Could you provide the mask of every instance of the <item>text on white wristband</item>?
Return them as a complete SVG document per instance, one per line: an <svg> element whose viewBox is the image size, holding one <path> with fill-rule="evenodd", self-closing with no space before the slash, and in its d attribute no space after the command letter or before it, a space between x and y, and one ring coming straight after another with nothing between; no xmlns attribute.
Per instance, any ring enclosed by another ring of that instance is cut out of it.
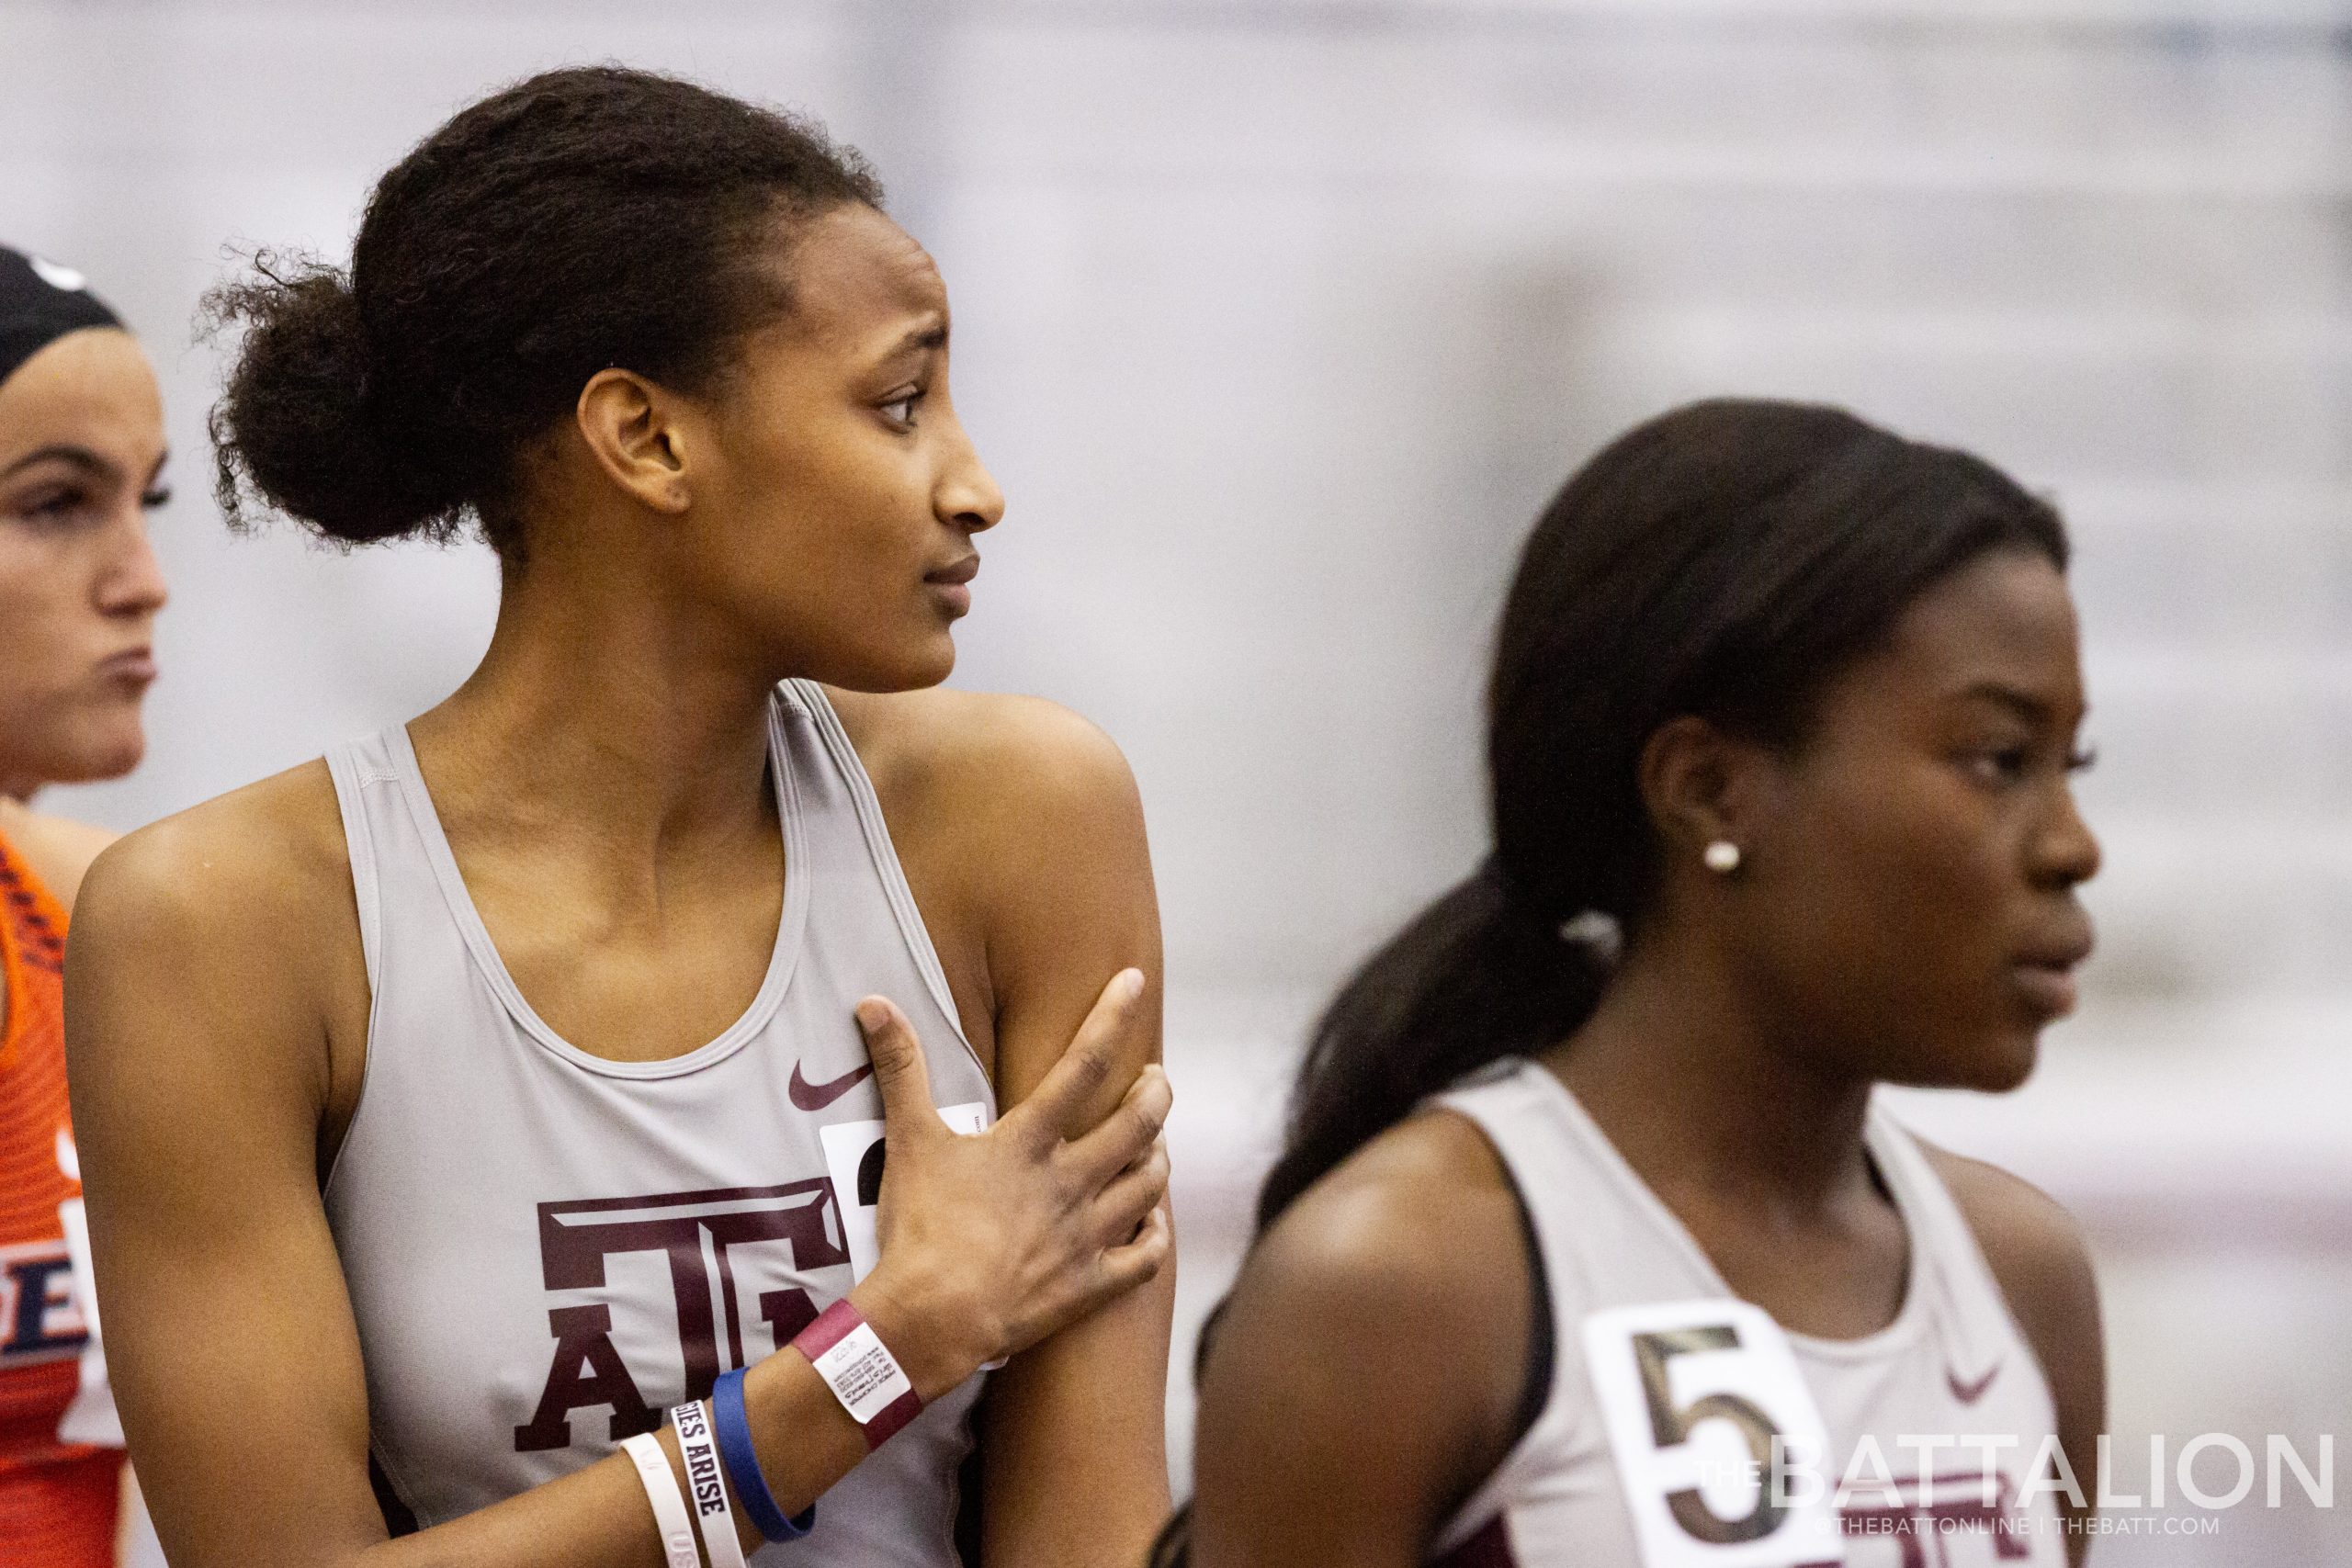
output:
<svg viewBox="0 0 2352 1568"><path fill-rule="evenodd" d="M911 1384L902 1369L868 1324L860 1323L839 1341L815 1357L812 1365L843 1406L862 1427L870 1423L884 1410L911 1392Z"/></svg>
<svg viewBox="0 0 2352 1568"><path fill-rule="evenodd" d="M639 1434L624 1439L621 1446L634 1464L653 1511L667 1568L701 1568L695 1536L677 1479L663 1450L654 1437Z"/></svg>
<svg viewBox="0 0 2352 1568"><path fill-rule="evenodd" d="M706 1405L698 1400L675 1406L670 1415L684 1465L687 1489L711 1568L746 1568L726 1487L726 1479Z"/></svg>

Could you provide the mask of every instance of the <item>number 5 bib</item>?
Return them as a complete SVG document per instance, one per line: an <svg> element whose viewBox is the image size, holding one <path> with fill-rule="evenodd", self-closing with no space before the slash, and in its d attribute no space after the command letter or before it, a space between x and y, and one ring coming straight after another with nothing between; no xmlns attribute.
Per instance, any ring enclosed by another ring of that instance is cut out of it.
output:
<svg viewBox="0 0 2352 1568"><path fill-rule="evenodd" d="M1747 1302L1719 1298L1600 1310L1583 1321L1584 1349L1607 1436L1631 1510L1643 1568L1838 1568L1845 1561L1838 1519L1823 1479L1828 1435L1784 1333L1767 1313Z"/></svg>

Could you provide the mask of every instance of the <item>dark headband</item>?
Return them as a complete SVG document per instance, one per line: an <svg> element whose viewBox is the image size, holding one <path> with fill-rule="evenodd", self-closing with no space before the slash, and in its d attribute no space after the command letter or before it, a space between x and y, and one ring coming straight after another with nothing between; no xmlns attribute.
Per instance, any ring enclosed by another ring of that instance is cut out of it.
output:
<svg viewBox="0 0 2352 1568"><path fill-rule="evenodd" d="M0 245L0 382L4 382L29 358L58 338L76 331L96 327L121 327L120 320L91 293L80 273Z"/></svg>

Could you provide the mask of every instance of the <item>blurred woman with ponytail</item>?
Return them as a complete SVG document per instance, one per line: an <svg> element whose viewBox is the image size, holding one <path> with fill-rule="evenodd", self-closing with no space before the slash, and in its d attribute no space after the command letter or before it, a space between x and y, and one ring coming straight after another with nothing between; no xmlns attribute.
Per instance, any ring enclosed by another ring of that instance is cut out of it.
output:
<svg viewBox="0 0 2352 1568"><path fill-rule="evenodd" d="M2068 1010L2091 932L2075 893L2099 858L2069 791L2084 702L2064 527L2050 507L1974 457L1905 440L1830 408L1727 400L1682 408L1623 435L1568 481L1528 540L1503 616L1487 706L1493 852L1364 965L1321 1020L1302 1073L1286 1145L1260 1200L1258 1240L1203 1352L1194 1501L1161 1538L1159 1560L1203 1568L1525 1564L1554 1568L1860 1568L2080 1562L2083 1509L2104 1401L2096 1292L2080 1236L2058 1207L2012 1176L1923 1145L1872 1102L1877 1083L2007 1090L2029 1076L2042 1027Z"/></svg>

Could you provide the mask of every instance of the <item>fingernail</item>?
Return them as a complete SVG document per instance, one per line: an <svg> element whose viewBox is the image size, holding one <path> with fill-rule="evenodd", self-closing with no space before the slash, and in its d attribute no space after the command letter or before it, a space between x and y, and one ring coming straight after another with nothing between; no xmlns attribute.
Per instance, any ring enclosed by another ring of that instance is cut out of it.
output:
<svg viewBox="0 0 2352 1568"><path fill-rule="evenodd" d="M1145 984L1145 976L1139 969L1130 968L1122 973L1120 979L1122 1000L1133 1000L1141 994Z"/></svg>
<svg viewBox="0 0 2352 1568"><path fill-rule="evenodd" d="M877 999L868 998L858 1003L854 1012L863 1032L870 1035L881 1030L887 1022L888 1015L887 1007Z"/></svg>

